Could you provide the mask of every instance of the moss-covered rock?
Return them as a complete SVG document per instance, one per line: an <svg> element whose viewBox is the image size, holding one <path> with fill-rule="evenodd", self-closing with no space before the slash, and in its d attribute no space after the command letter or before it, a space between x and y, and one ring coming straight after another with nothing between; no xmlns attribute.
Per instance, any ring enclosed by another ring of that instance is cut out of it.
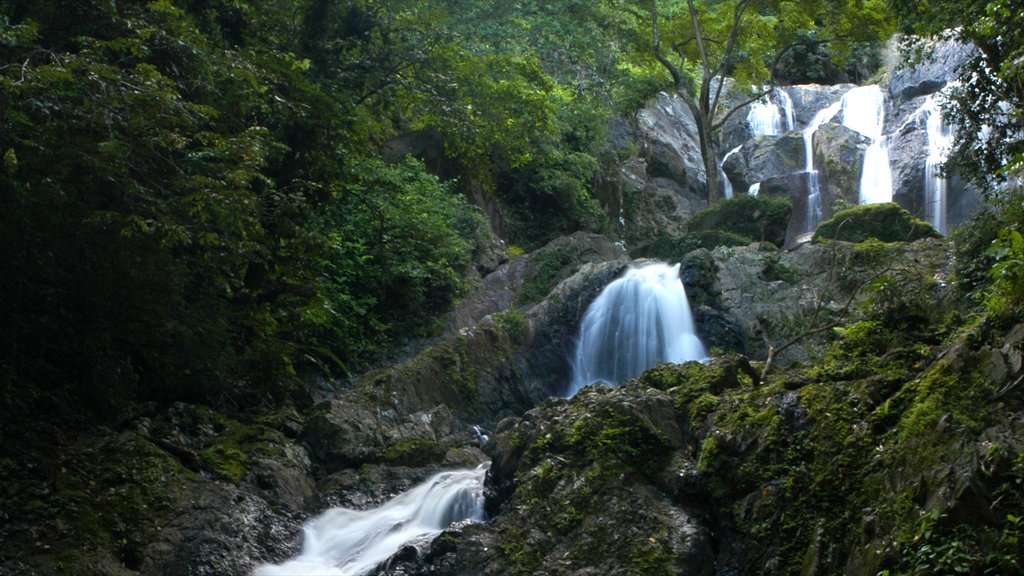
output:
<svg viewBox="0 0 1024 576"><path fill-rule="evenodd" d="M851 242L862 242L870 237L885 242L910 242L925 238L941 238L940 234L929 224L915 217L895 203L861 205L841 211L819 226L813 237L813 241L818 242L826 240L839 240Z"/></svg>
<svg viewBox="0 0 1024 576"><path fill-rule="evenodd" d="M688 228L692 232L717 230L749 238L753 241L768 241L780 247L784 244L792 205L787 199L771 197L758 197L747 195L739 195L734 198L720 202L694 215L688 223Z"/></svg>

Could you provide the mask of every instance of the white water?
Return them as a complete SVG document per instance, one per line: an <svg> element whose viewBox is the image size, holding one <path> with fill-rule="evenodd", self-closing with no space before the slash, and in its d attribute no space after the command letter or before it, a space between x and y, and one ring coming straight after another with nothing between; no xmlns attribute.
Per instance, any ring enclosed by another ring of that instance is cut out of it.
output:
<svg viewBox="0 0 1024 576"><path fill-rule="evenodd" d="M890 166L887 141L883 134L885 114L884 96L879 85L858 86L842 96L843 125L869 138L871 142L865 154L859 187L859 203L864 204L891 202L893 197L892 175Z"/></svg>
<svg viewBox="0 0 1024 576"><path fill-rule="evenodd" d="M739 145L724 155L722 159L718 164L718 175L721 185L724 198L731 199L735 193L731 182L725 173L723 168L724 164L729 158L732 155L739 151L743 145Z"/></svg>
<svg viewBox="0 0 1024 576"><path fill-rule="evenodd" d="M792 100L784 90L777 88L760 99L750 104L747 119L754 136L771 136L780 134L794 129L795 117ZM773 102L773 95L779 103Z"/></svg>
<svg viewBox="0 0 1024 576"><path fill-rule="evenodd" d="M842 109L843 101L841 100L817 112L810 123L803 129L802 134L804 144L805 156L804 170L807 175L807 206L804 227L801 236L814 232L823 219L823 207L820 191L820 178L819 173L814 167L813 136L820 126L829 121Z"/></svg>
<svg viewBox="0 0 1024 576"><path fill-rule="evenodd" d="M410 491L398 496L376 509L360 511L334 507L305 525L302 551L298 557L279 565L265 565L256 569L252 576L357 576L369 573L406 545L424 545L454 522L465 520L484 521L483 502L483 481L487 466L481 466L474 470L449 471L440 473Z"/></svg>
<svg viewBox="0 0 1024 576"><path fill-rule="evenodd" d="M639 375L645 370L665 362L675 363L706 358L706 352L696 333L691 311L679 273L679 264L672 266L661 263L651 263L638 268L630 267L622 277L609 284L589 307L582 321L573 363L573 375L568 396L574 395L579 389L596 381L617 384Z"/></svg>
<svg viewBox="0 0 1024 576"><path fill-rule="evenodd" d="M755 197L759 194L761 183L757 182L758 183L751 184L748 190L748 195Z"/></svg>
<svg viewBox="0 0 1024 576"><path fill-rule="evenodd" d="M941 168L948 156L952 143L953 134L944 121L938 94L932 94L925 102L919 111L926 115L926 130L928 146L928 153L925 166L925 216L935 229L944 235L948 233L947 208L947 180L941 173Z"/></svg>

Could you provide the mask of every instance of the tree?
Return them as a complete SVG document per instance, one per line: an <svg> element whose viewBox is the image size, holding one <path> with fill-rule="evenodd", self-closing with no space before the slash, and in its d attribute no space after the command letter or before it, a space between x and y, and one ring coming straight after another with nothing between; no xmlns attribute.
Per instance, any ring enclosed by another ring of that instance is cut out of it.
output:
<svg viewBox="0 0 1024 576"><path fill-rule="evenodd" d="M885 6L878 0L825 3L804 1L752 0L709 1L687 0L685 8L672 8L660 12L658 0L651 0L648 5L654 57L671 75L675 89L692 112L697 124L700 150L706 172L709 202L721 200L717 171L716 141L721 128L732 114L769 91L784 55L801 41L807 41L811 30L816 43L834 43L833 57L844 58L853 42L885 39L890 32ZM722 108L723 78L727 75L734 77L740 85L770 86L765 90L757 90L747 99L728 109Z"/></svg>
<svg viewBox="0 0 1024 576"><path fill-rule="evenodd" d="M1024 37L1024 13L1017 2L1006 0L966 2L943 0L925 2L918 0L890 0L905 33L954 39L977 48L974 56L960 68L958 81L947 90L947 117L955 129L955 140L947 164L969 179L983 191L992 211L978 216L971 227L966 226L955 234L961 280L973 285L977 278L974 268L987 268L991 283L985 292L986 308L991 315L1019 316L1024 297L1024 203ZM920 53L928 47L920 42L907 42Z"/></svg>

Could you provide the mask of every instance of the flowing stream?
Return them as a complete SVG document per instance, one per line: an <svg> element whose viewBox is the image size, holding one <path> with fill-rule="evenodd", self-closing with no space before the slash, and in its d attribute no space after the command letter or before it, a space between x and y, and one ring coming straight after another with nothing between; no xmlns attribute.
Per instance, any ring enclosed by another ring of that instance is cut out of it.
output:
<svg viewBox="0 0 1024 576"><path fill-rule="evenodd" d="M465 520L484 521L483 500L483 481L487 466L481 466L473 470L462 470L441 472L413 489L394 498L376 509L362 511L333 507L305 525L302 549L299 556L280 565L265 565L256 569L252 576L359 576L371 572L405 546L425 545L454 522Z"/></svg>
<svg viewBox="0 0 1024 576"><path fill-rule="evenodd" d="M624 275L607 286L587 310L582 321L573 363L573 375L568 395L574 394L582 387L597 381L619 384L660 363L705 359L706 352L696 333L693 317L679 273L679 264L672 266L661 263L653 263L638 267L630 267Z"/></svg>

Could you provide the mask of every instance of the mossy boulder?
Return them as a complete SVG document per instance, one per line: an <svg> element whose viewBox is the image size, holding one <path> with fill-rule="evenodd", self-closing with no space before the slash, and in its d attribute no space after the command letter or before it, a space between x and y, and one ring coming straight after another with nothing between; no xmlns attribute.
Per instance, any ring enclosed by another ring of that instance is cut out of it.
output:
<svg viewBox="0 0 1024 576"><path fill-rule="evenodd" d="M814 235L812 241L838 240L850 242L862 242L870 237L885 242L910 242L925 238L941 238L940 234L928 223L915 217L895 203L861 205L841 211L820 225Z"/></svg>
<svg viewBox="0 0 1024 576"><path fill-rule="evenodd" d="M688 227L691 232L711 231L715 230L743 236L753 241L768 241L780 247L784 244L792 206L788 199L773 197L756 197L743 194L714 205L694 215L689 222Z"/></svg>

